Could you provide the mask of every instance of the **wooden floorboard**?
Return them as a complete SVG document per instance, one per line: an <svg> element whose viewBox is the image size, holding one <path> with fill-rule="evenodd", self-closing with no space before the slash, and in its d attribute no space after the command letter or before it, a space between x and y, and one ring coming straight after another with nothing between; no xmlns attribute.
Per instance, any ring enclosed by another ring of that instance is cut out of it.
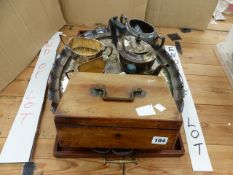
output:
<svg viewBox="0 0 233 175"><path fill-rule="evenodd" d="M225 75L224 71L221 66L210 65L194 64L184 64L182 65L184 70L184 71L186 75L199 75L206 76L221 77L225 77Z"/></svg>
<svg viewBox="0 0 233 175"><path fill-rule="evenodd" d="M227 35L227 32L225 31L215 31L209 30L201 31L193 30L189 33L182 33L179 29L175 28L171 28L159 27L158 30L161 35L165 35L167 40L167 42L172 43L169 41L171 41L167 36L167 34L176 33L182 38L180 41L181 43L185 43L198 44L198 45L203 44L211 45L216 44L221 41L225 41L224 40Z"/></svg>
<svg viewBox="0 0 233 175"><path fill-rule="evenodd" d="M224 14L224 15L226 19L225 21L216 21L217 24L213 24L209 23L207 27L208 30L212 30L223 31L229 31L231 29L233 22L233 15L229 14Z"/></svg>
<svg viewBox="0 0 233 175"><path fill-rule="evenodd" d="M137 175L141 174L150 175L160 174L173 175L185 175L189 174L198 175L206 174L217 175L228 175L233 174L233 91L228 81L221 65L216 57L213 49L216 43L223 41L226 36L229 29L233 22L233 16L227 16L227 21L220 22L216 25L210 24L207 31L197 31L193 30L189 33L182 33L179 29L159 27L158 30L161 34L177 33L182 37L181 44L183 52L180 56L184 71L190 87L209 152L210 157L214 170L212 173L194 172L193 173L186 143L185 134L182 127L181 134L185 145L186 151L185 155L179 158L141 158L138 165L131 164L127 165L127 175ZM50 109L50 101L46 98L44 110L42 114L35 146L35 150L32 159L36 165L36 174L42 173L48 175L74 175L78 174L87 175L91 174L96 175L102 174L109 175L121 174L121 169L119 165L103 165L103 159L85 159L81 158L75 159L58 159L53 156L53 149L56 131L53 119L53 114ZM37 60L37 55L32 63L6 88L0 92L0 150L1 150L17 112L32 72ZM22 174L22 170L23 164L0 164L0 175ZM80 28L73 26L65 26L62 30L68 36L75 36ZM166 37L166 44L174 45L173 41ZM84 25L81 30L88 29ZM63 41L67 42L66 37Z"/></svg>
<svg viewBox="0 0 233 175"><path fill-rule="evenodd" d="M17 80L15 80L7 86L8 87L4 89L0 92L0 96L23 96L25 91L28 84L28 81L24 80L23 81L19 80L15 79Z"/></svg>
<svg viewBox="0 0 233 175"><path fill-rule="evenodd" d="M214 66L220 65L219 61L216 59L214 49L214 45L195 44L185 43L181 43L181 45L183 53L181 58L182 64L194 64L211 65L216 65Z"/></svg>

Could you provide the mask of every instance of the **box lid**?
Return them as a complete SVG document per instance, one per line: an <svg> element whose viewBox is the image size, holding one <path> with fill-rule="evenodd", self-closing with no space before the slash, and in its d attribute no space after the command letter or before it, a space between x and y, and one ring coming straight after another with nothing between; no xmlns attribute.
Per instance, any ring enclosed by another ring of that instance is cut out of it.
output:
<svg viewBox="0 0 233 175"><path fill-rule="evenodd" d="M93 126L129 127L136 128L158 128L179 129L182 123L182 121L173 99L167 86L165 79L161 77L145 75L122 75L112 74L90 73L75 72L73 75L61 100L55 113L55 122L57 127L66 125ZM160 112L154 108L155 113L157 114L145 116L139 116L136 111L137 108L149 105L153 106L157 104L162 104L167 110ZM116 101L115 97L120 98L129 98L132 91L139 88L143 90L140 98L138 93L131 102L127 101ZM111 99L103 99L103 93L94 89L96 87L106 89L106 97Z"/></svg>

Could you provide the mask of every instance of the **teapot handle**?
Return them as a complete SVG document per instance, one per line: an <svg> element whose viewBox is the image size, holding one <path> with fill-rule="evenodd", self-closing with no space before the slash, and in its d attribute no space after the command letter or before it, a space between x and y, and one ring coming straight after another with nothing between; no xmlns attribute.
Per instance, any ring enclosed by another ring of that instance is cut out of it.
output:
<svg viewBox="0 0 233 175"><path fill-rule="evenodd" d="M127 21L128 23L128 18L122 14L120 18L120 22L124 25L126 25Z"/></svg>
<svg viewBox="0 0 233 175"><path fill-rule="evenodd" d="M118 20L118 17L113 17L109 19L109 25L111 32L112 37L112 41L117 48L118 37L118 33L121 34L125 34L126 30L126 26L120 21L122 19ZM123 17L122 20L123 22Z"/></svg>
<svg viewBox="0 0 233 175"><path fill-rule="evenodd" d="M159 42L161 43L157 45L156 48L157 49L159 49L164 45L165 41L165 37L160 35L158 35L155 40L160 40L158 39L162 40Z"/></svg>

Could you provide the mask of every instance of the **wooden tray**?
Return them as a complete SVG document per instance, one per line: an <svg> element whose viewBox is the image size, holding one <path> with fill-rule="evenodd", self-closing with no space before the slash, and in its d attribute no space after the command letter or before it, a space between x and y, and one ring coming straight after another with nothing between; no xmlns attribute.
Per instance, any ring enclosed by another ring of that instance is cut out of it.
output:
<svg viewBox="0 0 233 175"><path fill-rule="evenodd" d="M113 157L122 157L124 156L119 156L111 153L103 154L96 153L91 150L92 149L86 148L63 148L59 146L57 138L56 138L55 142L54 151L54 156L58 158L90 158ZM182 136L179 136L175 145L175 149L169 150L136 150L134 154L126 156L128 157L132 156L137 157L179 157L183 155L184 155L185 151L181 137Z"/></svg>

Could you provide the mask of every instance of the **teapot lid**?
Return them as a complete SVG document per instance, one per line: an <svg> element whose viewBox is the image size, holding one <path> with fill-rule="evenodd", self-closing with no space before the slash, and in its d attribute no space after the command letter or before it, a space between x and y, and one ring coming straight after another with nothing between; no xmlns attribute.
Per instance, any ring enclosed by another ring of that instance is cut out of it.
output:
<svg viewBox="0 0 233 175"><path fill-rule="evenodd" d="M133 62L141 63L146 62L148 62L154 60L156 57L155 51L154 50L149 44L144 41L137 38L133 36L124 36L122 42L118 43L118 48L120 53L125 52L125 54L124 55ZM127 55L129 56L126 56Z"/></svg>
<svg viewBox="0 0 233 175"><path fill-rule="evenodd" d="M124 42L124 46L125 50L126 50L131 53L136 54L145 54L150 52L151 50L151 46L144 41L138 39L133 36L125 36Z"/></svg>

